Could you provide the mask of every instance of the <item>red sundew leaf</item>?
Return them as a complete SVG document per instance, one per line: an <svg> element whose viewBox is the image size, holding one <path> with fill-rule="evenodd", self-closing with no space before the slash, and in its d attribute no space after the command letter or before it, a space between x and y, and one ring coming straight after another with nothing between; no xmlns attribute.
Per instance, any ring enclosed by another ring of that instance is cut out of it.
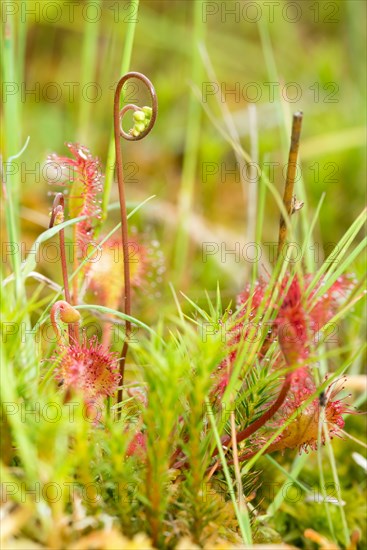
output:
<svg viewBox="0 0 367 550"><path fill-rule="evenodd" d="M86 216L88 218L76 224L76 241L79 256L85 255L85 247L93 240L95 222L101 218L101 209L99 195L102 190L102 175L100 162L97 157L93 157L88 148L77 143L66 143L73 157L60 156L56 154L49 155L49 161L57 165L60 176L57 181L52 180L52 183L56 183L64 187L69 186L69 193L66 197L68 203L69 217Z"/></svg>
<svg viewBox="0 0 367 550"><path fill-rule="evenodd" d="M137 456L142 458L145 456L146 452L146 437L143 433L139 431L134 436L132 440L129 444L127 449L126 454L128 457L133 456Z"/></svg>
<svg viewBox="0 0 367 550"><path fill-rule="evenodd" d="M317 447L321 405L318 398L302 410L303 403L317 392L311 369L306 365L310 347L309 336L316 326L318 330L337 313L338 308L356 283L348 276L342 276L323 294L315 301L315 295L321 290L323 283L322 279L308 296L305 291L312 280L312 275L305 275L301 285L297 275L291 281L288 273L279 284L279 291L276 305L269 299L267 304L263 304L267 284L263 279L257 282L252 294L250 285L238 296L239 305L245 315L245 319L238 323L236 334L230 341L230 350L226 358L220 365L216 374L217 381L211 396L218 400L223 394L229 382L230 376L228 365L232 366L238 352L233 348L241 339L246 337L246 313L253 317L260 306L275 309L276 315L272 332L272 338L277 335L282 353L287 364L293 368L300 364L290 375L290 385L283 403L270 417L270 412L279 399L264 405L264 412L258 419L268 418L264 424L255 430L256 421L240 433L247 433L252 446L259 450L266 442L268 433L284 425L290 416L299 411L294 421L287 425L283 433L271 444L266 452L295 448L306 451ZM344 425L343 415L353 411L339 399L334 399L338 393L334 388L325 404L325 420L330 434L340 436L340 431ZM268 335L263 345L264 351L260 350L259 361L266 352ZM243 455L243 459L253 456L253 452ZM255 428L250 437L251 427Z"/></svg>
<svg viewBox="0 0 367 550"><path fill-rule="evenodd" d="M122 296L123 286L123 281L121 274L123 263L123 251L121 239L111 237L100 248L100 253L96 260L91 261L88 273L88 286L98 297L99 303L113 309L117 309ZM130 270L131 284L133 288L143 285L144 275L149 262L146 251L146 247L140 244L136 238L129 238L129 250Z"/></svg>
<svg viewBox="0 0 367 550"><path fill-rule="evenodd" d="M55 371L56 380L63 380L65 388L77 391L81 391L86 402L92 402L108 396L112 396L117 390L119 384L120 378L118 362L118 354L111 351L103 345L99 343L95 336L88 340L85 335L81 344L74 340L69 345L61 344L58 348L56 354L50 359L55 361L57 365Z"/></svg>

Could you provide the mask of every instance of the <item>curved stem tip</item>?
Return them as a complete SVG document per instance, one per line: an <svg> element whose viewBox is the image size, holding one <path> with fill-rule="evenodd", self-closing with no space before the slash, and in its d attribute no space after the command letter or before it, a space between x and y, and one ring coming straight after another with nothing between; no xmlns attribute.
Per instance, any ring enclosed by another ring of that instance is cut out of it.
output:
<svg viewBox="0 0 367 550"><path fill-rule="evenodd" d="M116 88L114 100L114 132L116 163L116 168L119 196L121 223L122 245L123 249L124 277L124 285L123 310L127 315L131 315L131 289L128 244L128 233L127 214L121 145L120 136L129 141L137 141L142 139L149 134L155 123L158 109L158 103L156 93L153 85L149 79L144 75L138 72L129 72L122 77L119 81ZM148 88L152 104L152 108L146 107L142 110L134 104L127 104L120 111L120 98L122 89L128 80L135 78L139 80ZM126 358L128 350L128 341L131 330L131 322L126 319L125 328L126 331L124 344L121 353L120 366L121 384L121 388L118 392L117 399L119 403L122 399L122 389L124 381L124 375ZM121 122L124 115L129 109L135 112L140 112L142 121L146 120L145 119L144 109L147 114L146 123L139 121L139 116L136 116L138 124L139 131L132 130L128 133L123 130Z"/></svg>

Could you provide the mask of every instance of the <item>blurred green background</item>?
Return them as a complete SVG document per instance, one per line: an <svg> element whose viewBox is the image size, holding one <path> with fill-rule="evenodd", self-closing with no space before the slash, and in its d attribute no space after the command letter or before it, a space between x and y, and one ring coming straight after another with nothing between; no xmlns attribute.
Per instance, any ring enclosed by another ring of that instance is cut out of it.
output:
<svg viewBox="0 0 367 550"><path fill-rule="evenodd" d="M258 140L258 162L277 162L273 181L282 194L289 141L291 113L300 109L305 113L301 145L302 172L307 196L298 196L306 205L311 217L324 191L326 195L316 230L316 241L328 252L331 242L337 242L362 208L365 200L365 26L366 4L358 0L307 2L233 2L141 1L138 15L126 1L60 2L2 2L5 37L12 43L16 65L12 75L5 53L3 68L3 106L10 114L2 128L5 159L19 151L29 135L31 140L20 160L21 220L22 237L29 245L46 225L52 200L44 164L49 153L67 154L64 142L81 142L98 156L105 168L112 127L113 94L120 70L129 22L137 21L130 69L145 73L154 83L159 99L158 121L151 134L139 143L123 143L124 162L133 164L126 169L127 200L140 201L153 194L157 196L135 221L140 229L159 239L170 268L168 279L177 281L182 288L213 289L218 278L230 297L242 285L246 271L241 262L202 263L201 243L221 239L245 242L247 226L247 196L243 194L233 150L206 114L203 106L209 107L219 125L226 128L213 94L207 97L202 91L214 90L203 52L207 52L219 83L219 103L227 105L244 149L251 150L249 104L256 108L256 124L251 126ZM263 232L263 241L276 240L279 215L274 199L267 194ZM141 106L147 101L147 93L132 86L127 92ZM185 232L183 219L187 220L190 236L186 255L181 249L180 231ZM112 185L111 201L117 201L117 186ZM208 163L214 173L205 177ZM114 210L111 220L119 220Z"/></svg>
<svg viewBox="0 0 367 550"><path fill-rule="evenodd" d="M142 236L143 243L157 252L156 267L147 271L143 294L134 293L132 315L154 325L161 314L177 312L168 282L197 302L205 302L204 289L213 297L218 280L225 308L249 278L252 264L229 253L237 242L241 248L249 238L249 214L252 197L248 180L241 184L235 152L223 133L237 133L242 146L263 169L265 163L277 163L273 175L264 170L282 195L289 144L292 112L303 110L304 118L300 150L303 180L296 183L297 198L306 204L293 224L301 244L323 194L325 198L315 228L313 244L319 265L362 210L365 203L366 3L359 0L307 1L141 1L138 14L128 1L102 0L45 0L41 2L5 1L1 3L3 42L1 62L2 88L1 150L5 161L20 151L29 135L30 141L23 155L12 164L17 172L6 176L6 198L11 194L19 225L18 238L28 250L38 235L48 227L52 196L58 188L49 184L45 164L50 153L68 154L65 142L78 142L88 147L105 169L111 140L114 89L119 78L129 32L136 22L130 69L144 73L154 83L159 101L158 121L148 137L136 143L122 142L128 202L136 204L155 194L130 223ZM365 513L362 474L351 461L352 446L345 452L345 440L336 445L338 464L345 465L341 477L346 487L344 498L352 503L348 522L363 529ZM294 541L308 524L326 520L315 505L302 503L277 516L276 530ZM259 221L263 243L278 241L279 209L272 194L266 193L263 221ZM359 306L342 329L342 341L361 347ZM36 269L61 284L60 263L42 260ZM127 89L128 99L142 106L148 101L147 92L133 85ZM203 262L202 243L213 243L220 251ZM27 278L27 296L37 300L40 284ZM306 459L310 486L317 480L316 462ZM119 221L117 209L110 212L101 236ZM362 253L352 264L359 279L365 270ZM359 438L364 417L355 417L352 433ZM163 255L167 269L161 282L156 275ZM266 271L271 269L271 258L264 255L258 267ZM352 375L362 372L363 357L350 368ZM117 184L113 182L109 203L118 201ZM44 314L44 305L40 303L33 324ZM45 306L50 302L48 288L42 290ZM12 240L3 223L3 241ZM4 214L9 208L10 200L2 200ZM6 276L12 271L11 261L5 265ZM338 358L330 362L331 369L337 368Z"/></svg>

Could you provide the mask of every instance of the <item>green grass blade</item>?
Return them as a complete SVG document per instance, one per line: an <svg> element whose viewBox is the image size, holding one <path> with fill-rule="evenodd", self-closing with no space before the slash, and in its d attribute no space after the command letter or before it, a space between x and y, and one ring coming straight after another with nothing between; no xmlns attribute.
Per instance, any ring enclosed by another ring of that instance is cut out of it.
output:
<svg viewBox="0 0 367 550"><path fill-rule="evenodd" d="M107 156L102 202L102 219L105 219L107 214L107 209L113 181L115 164L115 150L113 125L111 122L111 131ZM137 21L134 16L128 21L124 48L120 72L118 76L118 79L128 72L129 72L130 68L135 33ZM137 15L139 7L139 0L131 0L130 4L132 11L129 12ZM123 96L123 89L122 91L122 98ZM112 108L111 110L111 117L112 115Z"/></svg>

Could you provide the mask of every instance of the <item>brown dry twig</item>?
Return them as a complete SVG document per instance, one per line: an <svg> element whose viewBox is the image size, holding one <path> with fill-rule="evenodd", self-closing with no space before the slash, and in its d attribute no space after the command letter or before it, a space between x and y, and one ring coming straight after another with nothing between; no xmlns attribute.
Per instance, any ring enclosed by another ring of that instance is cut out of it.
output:
<svg viewBox="0 0 367 550"><path fill-rule="evenodd" d="M291 137L291 142L288 161L286 181L283 198L284 206L289 217L296 211L303 207L303 203L297 201L294 195L294 184L296 175L298 154L300 138L303 116L303 112L296 112L293 116L292 132ZM281 213L279 229L278 250L278 259L285 244L287 233L287 224L283 215Z"/></svg>

